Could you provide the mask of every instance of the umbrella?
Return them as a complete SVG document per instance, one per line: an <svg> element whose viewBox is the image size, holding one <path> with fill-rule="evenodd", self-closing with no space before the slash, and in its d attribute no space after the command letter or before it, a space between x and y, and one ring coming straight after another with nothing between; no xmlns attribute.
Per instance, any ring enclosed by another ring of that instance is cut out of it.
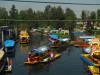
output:
<svg viewBox="0 0 100 75"><path fill-rule="evenodd" d="M50 37L54 39L58 39L58 36L56 35L49 35Z"/></svg>

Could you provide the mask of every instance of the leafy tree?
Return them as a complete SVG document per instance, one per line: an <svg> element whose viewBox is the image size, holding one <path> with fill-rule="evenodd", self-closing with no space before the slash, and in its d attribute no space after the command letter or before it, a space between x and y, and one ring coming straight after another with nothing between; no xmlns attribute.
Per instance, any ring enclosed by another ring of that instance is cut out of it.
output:
<svg viewBox="0 0 100 75"><path fill-rule="evenodd" d="M65 12L65 19L69 21L65 21L67 22L65 23L67 28L69 28L69 31L73 31L76 26L76 22L73 20L76 20L76 16L74 12L74 11L69 8L67 8Z"/></svg>
<svg viewBox="0 0 100 75"><path fill-rule="evenodd" d="M83 19L83 23L84 25L84 21L86 20L86 14L84 10L83 10L81 15L82 21Z"/></svg>
<svg viewBox="0 0 100 75"><path fill-rule="evenodd" d="M97 12L97 18L99 21L100 23L100 9L98 9Z"/></svg>
<svg viewBox="0 0 100 75"><path fill-rule="evenodd" d="M94 25L96 18L96 12L91 12L90 15L90 19L91 19L93 23L93 27L94 29Z"/></svg>
<svg viewBox="0 0 100 75"><path fill-rule="evenodd" d="M8 17L8 13L6 9L7 8L1 7L0 8L0 19L7 19ZM7 25L7 21L0 20L0 25Z"/></svg>

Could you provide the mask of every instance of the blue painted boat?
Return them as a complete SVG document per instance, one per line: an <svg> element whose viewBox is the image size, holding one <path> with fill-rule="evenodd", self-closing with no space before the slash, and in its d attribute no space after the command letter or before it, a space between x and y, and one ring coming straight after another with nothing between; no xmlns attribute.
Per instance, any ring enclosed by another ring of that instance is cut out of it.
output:
<svg viewBox="0 0 100 75"><path fill-rule="evenodd" d="M15 44L15 41L11 40L6 40L4 43L4 45L5 49L4 47L5 52L10 53L14 52L15 50L15 46L14 48Z"/></svg>
<svg viewBox="0 0 100 75"><path fill-rule="evenodd" d="M100 67L100 64L94 60L96 59L94 57L93 61L89 56L91 55L89 54L81 54L81 59L90 66L95 66Z"/></svg>

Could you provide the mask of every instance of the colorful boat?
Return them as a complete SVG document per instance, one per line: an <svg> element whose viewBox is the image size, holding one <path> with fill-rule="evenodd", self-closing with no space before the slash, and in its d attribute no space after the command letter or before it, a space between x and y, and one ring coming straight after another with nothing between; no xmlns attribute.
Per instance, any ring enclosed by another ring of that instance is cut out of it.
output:
<svg viewBox="0 0 100 75"><path fill-rule="evenodd" d="M81 59L86 63L91 66L96 66L100 67L100 61L96 59L91 57L90 54L81 54Z"/></svg>
<svg viewBox="0 0 100 75"><path fill-rule="evenodd" d="M100 75L100 68L99 68L95 66L88 66L89 69L92 74L93 75Z"/></svg>
<svg viewBox="0 0 100 75"><path fill-rule="evenodd" d="M12 70L12 60L10 58L10 61L8 57L7 62L7 63L5 67L5 72L11 72Z"/></svg>
<svg viewBox="0 0 100 75"><path fill-rule="evenodd" d="M79 44L74 44L74 46L79 47L88 47L90 45L86 43L81 43Z"/></svg>
<svg viewBox="0 0 100 75"><path fill-rule="evenodd" d="M6 55L4 51L3 52L3 48L1 49L0 50L0 75L3 73L6 63L5 60L6 57L4 56Z"/></svg>
<svg viewBox="0 0 100 75"><path fill-rule="evenodd" d="M44 59L39 61L39 62L44 63L50 62L60 57L62 55L60 54L55 54L53 58L49 57L48 57Z"/></svg>
<svg viewBox="0 0 100 75"><path fill-rule="evenodd" d="M49 55L45 52L48 52L49 48L48 46L42 46L38 48L33 50L32 53L33 51L33 56L31 52L31 55L29 51L28 57L25 61L24 63L27 64L34 64L39 63L39 60L44 58L48 56Z"/></svg>
<svg viewBox="0 0 100 75"><path fill-rule="evenodd" d="M13 53L15 50L15 41L11 40L6 40L4 43L4 51L7 53Z"/></svg>
<svg viewBox="0 0 100 75"><path fill-rule="evenodd" d="M20 38L20 43L23 43L21 44L25 43L24 44L30 42L29 41L29 33L28 35L27 31L21 31L19 36Z"/></svg>

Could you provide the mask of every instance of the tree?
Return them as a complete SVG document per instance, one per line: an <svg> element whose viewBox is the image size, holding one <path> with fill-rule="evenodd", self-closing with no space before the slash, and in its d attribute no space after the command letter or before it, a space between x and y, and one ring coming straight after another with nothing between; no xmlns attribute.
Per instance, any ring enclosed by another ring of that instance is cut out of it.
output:
<svg viewBox="0 0 100 75"><path fill-rule="evenodd" d="M76 26L76 22L74 20L76 20L76 16L73 10L71 10L70 8L67 8L65 12L65 18L66 20L70 20L65 23L68 29L69 28L69 31L73 31ZM70 21L71 20L71 21Z"/></svg>
<svg viewBox="0 0 100 75"><path fill-rule="evenodd" d="M97 18L99 21L100 23L100 9L98 9L97 12Z"/></svg>
<svg viewBox="0 0 100 75"><path fill-rule="evenodd" d="M8 13L6 9L7 8L2 7L4 8L0 7L0 19L7 19L8 17ZM5 22L1 20L0 21L0 25L7 25L7 21Z"/></svg>
<svg viewBox="0 0 100 75"><path fill-rule="evenodd" d="M13 19L17 19L18 17L18 11L15 6L16 5L12 5L10 12L9 10L10 16L10 18ZM15 23L12 19L11 24L12 25L14 26L16 22Z"/></svg>
<svg viewBox="0 0 100 75"><path fill-rule="evenodd" d="M93 23L93 27L94 29L94 25L96 18L96 11L95 13L94 11L90 13L90 19L91 19Z"/></svg>
<svg viewBox="0 0 100 75"><path fill-rule="evenodd" d="M83 23L84 25L84 21L86 20L86 14L84 10L83 10L81 15L82 21L83 19Z"/></svg>

